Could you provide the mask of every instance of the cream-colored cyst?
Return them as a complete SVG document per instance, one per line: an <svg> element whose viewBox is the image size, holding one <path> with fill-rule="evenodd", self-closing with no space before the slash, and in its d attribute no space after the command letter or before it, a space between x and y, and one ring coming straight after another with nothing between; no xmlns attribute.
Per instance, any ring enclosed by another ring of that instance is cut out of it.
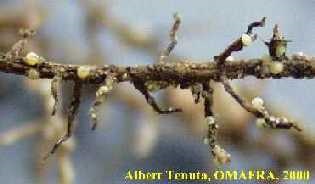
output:
<svg viewBox="0 0 315 184"><path fill-rule="evenodd" d="M224 149L217 145L216 144L213 150L215 156L214 157L214 161L216 165L220 165L229 163L231 160L231 155L224 150Z"/></svg>
<svg viewBox="0 0 315 184"><path fill-rule="evenodd" d="M300 52L295 53L294 55L299 56L297 57L302 57L306 55L304 53L300 51Z"/></svg>
<svg viewBox="0 0 315 184"><path fill-rule="evenodd" d="M40 58L37 54L33 52L30 52L25 56L24 61L27 65L33 66L38 64L39 62L40 64Z"/></svg>
<svg viewBox="0 0 315 184"><path fill-rule="evenodd" d="M235 60L233 56L228 56L225 60L225 61L230 62L234 61Z"/></svg>
<svg viewBox="0 0 315 184"><path fill-rule="evenodd" d="M104 85L99 88L99 92L102 94L108 93L110 90L110 88L108 86Z"/></svg>
<svg viewBox="0 0 315 184"><path fill-rule="evenodd" d="M27 73L27 77L30 79L34 80L39 79L39 72L35 69L29 69Z"/></svg>
<svg viewBox="0 0 315 184"><path fill-rule="evenodd" d="M250 36L247 34L242 34L241 39L243 46L249 46L252 42L253 41L251 36Z"/></svg>
<svg viewBox="0 0 315 184"><path fill-rule="evenodd" d="M122 79L125 80L129 77L128 74L129 73L125 73L122 75Z"/></svg>
<svg viewBox="0 0 315 184"><path fill-rule="evenodd" d="M94 112L90 114L90 117L93 119L97 119L97 117L96 112L95 114Z"/></svg>
<svg viewBox="0 0 315 184"><path fill-rule="evenodd" d="M278 74L282 72L284 67L282 63L280 62L275 61L275 62L270 63L269 68L271 73L274 74Z"/></svg>
<svg viewBox="0 0 315 184"><path fill-rule="evenodd" d="M205 138L204 137L203 142L205 145L209 145L210 141L210 139L209 138Z"/></svg>
<svg viewBox="0 0 315 184"><path fill-rule="evenodd" d="M281 116L280 121L284 123L288 123L289 121L286 117L282 117Z"/></svg>
<svg viewBox="0 0 315 184"><path fill-rule="evenodd" d="M158 81L149 81L145 83L146 86L148 91L159 91L157 90L161 89L161 87Z"/></svg>
<svg viewBox="0 0 315 184"><path fill-rule="evenodd" d="M270 122L275 122L276 121L276 117L272 116L270 116L269 119Z"/></svg>
<svg viewBox="0 0 315 184"><path fill-rule="evenodd" d="M209 116L206 118L206 122L210 125L214 124L215 122L215 118L213 116Z"/></svg>
<svg viewBox="0 0 315 184"><path fill-rule="evenodd" d="M146 86L148 91L154 91L154 85L152 84L147 84Z"/></svg>
<svg viewBox="0 0 315 184"><path fill-rule="evenodd" d="M114 88L112 86L104 85L100 87L99 88L96 92L96 97L102 97L103 96L112 90Z"/></svg>
<svg viewBox="0 0 315 184"><path fill-rule="evenodd" d="M252 101L252 104L254 108L260 111L264 109L264 103L263 99L259 97L255 97Z"/></svg>
<svg viewBox="0 0 315 184"><path fill-rule="evenodd" d="M266 122L264 118L257 118L256 121L256 125L258 128L262 128L266 127Z"/></svg>
<svg viewBox="0 0 315 184"><path fill-rule="evenodd" d="M285 55L286 49L286 47L282 45L280 45L276 47L276 55L277 57L281 57Z"/></svg>
<svg viewBox="0 0 315 184"><path fill-rule="evenodd" d="M87 79L90 75L91 71L91 68L88 66L80 66L77 70L77 74L79 78L83 80Z"/></svg>

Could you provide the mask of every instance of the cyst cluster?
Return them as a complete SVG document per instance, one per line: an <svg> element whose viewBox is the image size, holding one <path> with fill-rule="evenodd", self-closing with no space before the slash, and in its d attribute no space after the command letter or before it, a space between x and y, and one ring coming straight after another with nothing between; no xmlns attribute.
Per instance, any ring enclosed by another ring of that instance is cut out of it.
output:
<svg viewBox="0 0 315 184"><path fill-rule="evenodd" d="M255 97L252 101L252 103L253 107L259 111L265 110L264 109L264 103L263 99L259 97Z"/></svg>
<svg viewBox="0 0 315 184"><path fill-rule="evenodd" d="M215 145L213 149L214 157L214 162L219 165L224 164L226 164L230 162L231 160L231 155L228 153L222 148L218 145Z"/></svg>
<svg viewBox="0 0 315 184"><path fill-rule="evenodd" d="M34 80L39 79L40 75L39 77L39 72L35 69L31 68L33 69L29 69L27 72L27 77L30 79Z"/></svg>
<svg viewBox="0 0 315 184"><path fill-rule="evenodd" d="M228 56L225 60L225 61L230 62L234 61L235 60L233 56Z"/></svg>
<svg viewBox="0 0 315 184"><path fill-rule="evenodd" d="M266 122L264 118L257 118L256 121L256 126L260 128L264 128L268 126L267 125Z"/></svg>
<svg viewBox="0 0 315 184"><path fill-rule="evenodd" d="M277 61L273 61L275 62L270 63L269 68L271 73L274 74L278 74L282 72L284 67L282 63Z"/></svg>
<svg viewBox="0 0 315 184"><path fill-rule="evenodd" d="M207 118L206 116L206 121L208 125L212 125L215 124L215 118L212 116L208 116Z"/></svg>
<svg viewBox="0 0 315 184"><path fill-rule="evenodd" d="M100 97L112 90L112 86L102 85L104 86L102 86L98 89L96 93L96 97Z"/></svg>
<svg viewBox="0 0 315 184"><path fill-rule="evenodd" d="M38 62L39 64L41 59L36 53L32 52L30 52L25 56L24 61L25 63L30 66L34 66L38 64Z"/></svg>
<svg viewBox="0 0 315 184"><path fill-rule="evenodd" d="M170 85L169 84L168 82L160 81L149 81L145 82L145 85L148 91L158 91L158 90L166 88L166 87Z"/></svg>
<svg viewBox="0 0 315 184"><path fill-rule="evenodd" d="M242 34L241 39L243 46L249 46L252 42L253 41L251 36L247 34Z"/></svg>
<svg viewBox="0 0 315 184"><path fill-rule="evenodd" d="M97 124L97 120L96 107L100 105L103 101L104 102L106 95L113 89L114 79L111 77L107 77L105 80L105 84L101 86L100 86L96 92L96 97L95 101L93 105L90 109L90 117L93 121L92 130L94 130L96 128Z"/></svg>
<svg viewBox="0 0 315 184"><path fill-rule="evenodd" d="M203 143L206 145L209 145L210 141L210 139L206 137L203 139Z"/></svg>
<svg viewBox="0 0 315 184"><path fill-rule="evenodd" d="M91 70L92 69L88 66L82 66L78 67L77 72L77 76L80 78L78 79L84 80L86 79L90 76Z"/></svg>

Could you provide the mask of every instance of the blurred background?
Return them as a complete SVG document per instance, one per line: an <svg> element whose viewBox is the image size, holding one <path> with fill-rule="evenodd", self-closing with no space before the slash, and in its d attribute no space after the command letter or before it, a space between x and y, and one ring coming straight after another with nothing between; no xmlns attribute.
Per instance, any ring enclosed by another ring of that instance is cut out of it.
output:
<svg viewBox="0 0 315 184"><path fill-rule="evenodd" d="M173 106L182 108L185 112L168 115L158 115L146 103L144 97L129 84L120 84L101 107L98 113L100 121L97 131L91 132L88 111L94 98L95 86L85 86L80 110L75 122L76 128L74 136L62 146L59 151L44 163L42 158L47 154L54 143L64 132L66 108L70 97L69 89L72 85L66 82L62 84L62 102L55 117L51 117L52 103L49 80L31 81L23 77L0 73L0 183L24 184L29 183L59 183L64 184L79 183L126 183L124 176L129 169L138 169L158 171L172 169L182 171L204 171L218 169L272 169L278 171L289 169L306 169L311 171L311 177L315 172L315 115L314 80L295 80L291 79L273 80L257 80L250 77L240 81L234 80L233 85L241 95L249 100L256 96L263 96L268 109L278 115L284 115L298 121L304 129L303 133L256 128L254 117L246 112L224 92L220 84L215 85L215 110L220 122L218 141L232 156L232 161L229 165L217 167L213 164L211 155L207 146L202 143L207 127L203 119L203 109L201 104L195 105L188 90L169 89L155 94L162 106ZM37 30L37 34L27 48L48 59L59 63L132 65L149 64L157 61L162 50L167 46L169 30L173 22L172 14L178 12L183 19L178 35L178 44L172 54L172 61L191 59L197 62L203 62L218 54L230 43L246 30L249 23L267 17L266 27L255 30L263 40L271 38L273 25L277 22L285 37L294 41L288 46L289 54L300 52L309 55L315 54L315 0L264 0L256 1L200 0L196 1L180 0L161 0L157 1L137 0L80 1L0 0L0 51L4 53L19 39L17 33L20 28L31 28ZM258 58L268 53L267 49L259 39L249 47L233 55L236 59L241 58ZM286 182L281 183L304 183L302 182ZM313 177L309 183L315 182Z"/></svg>

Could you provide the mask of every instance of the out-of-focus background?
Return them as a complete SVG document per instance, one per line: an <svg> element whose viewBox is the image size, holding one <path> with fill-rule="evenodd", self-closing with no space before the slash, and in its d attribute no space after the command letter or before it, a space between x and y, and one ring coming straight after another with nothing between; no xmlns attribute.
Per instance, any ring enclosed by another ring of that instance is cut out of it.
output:
<svg viewBox="0 0 315 184"><path fill-rule="evenodd" d="M64 83L62 92L63 98L56 117L51 117L52 101L48 80L31 81L23 77L0 73L0 183L26 184L31 183L95 183L125 183L124 176L128 169L161 170L173 169L183 171L209 170L218 169L213 163L208 147L201 142L206 132L202 106L194 104L189 91L185 90L171 89L156 94L163 106L174 106L183 108L184 112L170 115L157 115L146 103L143 97L129 84L120 84L109 97L105 104L99 110L100 125L95 132L90 131L90 123L88 111L94 97L95 86L85 86L83 98L76 124L76 129L74 138L66 142L59 151L43 164L42 159L54 143L64 132L66 108L69 101L69 83ZM178 44L172 55L172 60L193 59L200 62L211 58L221 52L225 47L246 30L249 23L267 17L266 27L255 30L261 39L271 38L273 24L278 23L285 37L293 41L288 48L289 55L301 51L307 55L315 55L315 0L264 0L256 1L200 0L196 1L180 0L161 0L157 1L137 0L80 1L0 0L0 52L6 52L18 39L17 33L20 28L32 28L37 30L37 34L27 48L44 57L59 63L136 65L155 63L161 51L166 47L173 14L178 11L182 18L182 24L178 33ZM271 80L257 80L252 77L241 81L233 81L234 86L240 94L249 100L256 96L262 96L265 100L267 108L279 115L285 115L300 122L304 130L302 133L257 128L253 117L238 106L222 89L219 83L215 88L215 110L220 120L219 142L232 156L232 163L218 168L223 169L273 169L279 171L287 169L306 169L315 174L315 145L314 80L295 80L291 79ZM256 41L253 45L234 55L235 58L257 58L267 54L267 49L261 41ZM282 182L286 183L304 183L302 182ZM315 182L313 177L310 183Z"/></svg>

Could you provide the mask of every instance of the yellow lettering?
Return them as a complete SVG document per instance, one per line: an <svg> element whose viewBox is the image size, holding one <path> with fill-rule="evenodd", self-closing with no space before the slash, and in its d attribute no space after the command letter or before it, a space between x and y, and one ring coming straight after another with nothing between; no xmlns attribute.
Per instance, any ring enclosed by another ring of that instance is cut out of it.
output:
<svg viewBox="0 0 315 184"><path fill-rule="evenodd" d="M272 171L269 171L267 178L267 180L273 180L278 179L278 177L277 179Z"/></svg>
<svg viewBox="0 0 315 184"><path fill-rule="evenodd" d="M248 179L251 180L253 179L255 175L254 172L255 171L249 170L248 173Z"/></svg>
<svg viewBox="0 0 315 184"><path fill-rule="evenodd" d="M133 180L133 177L130 170L129 169L125 177L126 180Z"/></svg>
<svg viewBox="0 0 315 184"><path fill-rule="evenodd" d="M225 176L224 177L224 172L222 171L215 171L214 174L214 179L217 180L223 180Z"/></svg>
<svg viewBox="0 0 315 184"><path fill-rule="evenodd" d="M247 180L246 173L242 170L239 177L239 180Z"/></svg>
<svg viewBox="0 0 315 184"><path fill-rule="evenodd" d="M225 179L228 180L237 180L237 174L238 176L237 171L231 171L227 170L229 171L225 171Z"/></svg>
<svg viewBox="0 0 315 184"><path fill-rule="evenodd" d="M174 171L165 171L167 175L168 179L169 180L173 180L173 175Z"/></svg>
<svg viewBox="0 0 315 184"><path fill-rule="evenodd" d="M187 173L175 173L175 180L187 180L188 176Z"/></svg>
<svg viewBox="0 0 315 184"><path fill-rule="evenodd" d="M256 174L257 175L256 178L258 180L265 180L265 176L264 178L265 173L262 169L261 171L257 171Z"/></svg>
<svg viewBox="0 0 315 184"><path fill-rule="evenodd" d="M204 180L211 179L209 178L207 173L202 173L201 179Z"/></svg>

